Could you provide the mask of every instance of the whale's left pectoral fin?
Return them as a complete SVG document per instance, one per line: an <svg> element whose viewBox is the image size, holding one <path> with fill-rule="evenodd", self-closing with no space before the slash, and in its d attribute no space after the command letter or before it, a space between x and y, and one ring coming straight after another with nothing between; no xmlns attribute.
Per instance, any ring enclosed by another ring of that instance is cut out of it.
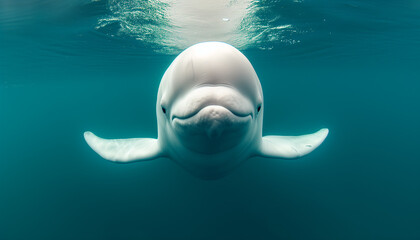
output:
<svg viewBox="0 0 420 240"><path fill-rule="evenodd" d="M126 162L146 160L151 160L157 158L162 157L162 152L158 143L158 139L146 138L116 139L105 139L98 137L91 132L85 132L84 137L89 146L97 153L103 158L111 161L120 162Z"/></svg>
<svg viewBox="0 0 420 240"><path fill-rule="evenodd" d="M311 152L319 146L324 140L328 134L328 129L324 128L312 134L297 136L266 136L262 138L262 142L259 151L258 155L263 157L274 158L296 158L301 157Z"/></svg>

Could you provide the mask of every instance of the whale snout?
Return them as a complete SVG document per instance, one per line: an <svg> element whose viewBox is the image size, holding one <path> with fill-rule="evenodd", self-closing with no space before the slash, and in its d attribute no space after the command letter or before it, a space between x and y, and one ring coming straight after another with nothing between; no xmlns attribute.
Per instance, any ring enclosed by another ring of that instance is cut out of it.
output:
<svg viewBox="0 0 420 240"><path fill-rule="evenodd" d="M197 152L207 153L223 151L237 145L248 133L257 110L257 107L247 98L234 88L222 86L207 86L194 89L176 102L174 104L170 114L170 120L173 130L186 147Z"/></svg>

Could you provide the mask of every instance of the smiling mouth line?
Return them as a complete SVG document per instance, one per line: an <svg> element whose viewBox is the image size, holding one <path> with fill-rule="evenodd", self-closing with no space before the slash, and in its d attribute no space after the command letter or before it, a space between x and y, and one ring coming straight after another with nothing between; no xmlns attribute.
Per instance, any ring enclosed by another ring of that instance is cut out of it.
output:
<svg viewBox="0 0 420 240"><path fill-rule="evenodd" d="M253 116L253 113L251 112L247 114L242 114L236 113L233 111L232 111L224 106L220 105L216 105L215 104L211 105L208 105L201 108L185 116L180 117L180 116L173 115L171 119L173 121L176 119L181 120L185 120L193 117L197 115L205 109L207 108L214 107L218 107L222 108L238 118L242 118L251 117L252 120Z"/></svg>

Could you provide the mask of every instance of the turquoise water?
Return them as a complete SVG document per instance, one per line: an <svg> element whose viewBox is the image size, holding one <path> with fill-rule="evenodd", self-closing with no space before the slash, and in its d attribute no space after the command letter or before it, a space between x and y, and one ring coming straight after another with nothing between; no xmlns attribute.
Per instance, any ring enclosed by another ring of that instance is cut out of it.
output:
<svg viewBox="0 0 420 240"><path fill-rule="evenodd" d="M217 1L210 7L203 3L197 6L187 1L98 1L0 0L0 239L420 239L420 155L418 151L420 112L420 3L414 0L392 1L361 0L349 1ZM225 41L239 48L250 60L260 78L265 97L264 134L298 135L328 127L331 131L325 142L310 155L294 161L257 158L248 160L229 175L219 180L208 181L197 179L167 158L131 164L115 164L102 159L88 147L83 138L83 132L89 130L107 138L140 137L156 137L155 100L160 79L168 66L181 50L197 42L209 40Z"/></svg>

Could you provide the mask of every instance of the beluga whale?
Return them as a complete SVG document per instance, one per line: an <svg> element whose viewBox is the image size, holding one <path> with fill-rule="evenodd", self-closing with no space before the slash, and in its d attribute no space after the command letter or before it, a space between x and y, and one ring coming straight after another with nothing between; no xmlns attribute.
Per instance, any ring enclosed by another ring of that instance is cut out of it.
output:
<svg viewBox="0 0 420 240"><path fill-rule="evenodd" d="M107 160L124 163L162 158L167 158L171 159L188 170L194 175L206 179L214 179L224 176L246 159L253 157L277 158L286 159L299 158L311 152L321 144L328 134L328 129L324 128L314 133L305 135L295 136L262 135L264 105L262 88L258 77L252 65L242 53L231 45L220 42L203 42L191 46L178 55L165 72L160 83L157 96L156 109L158 132L158 138L103 139L88 131L84 133L84 137L89 146L101 156Z"/></svg>

